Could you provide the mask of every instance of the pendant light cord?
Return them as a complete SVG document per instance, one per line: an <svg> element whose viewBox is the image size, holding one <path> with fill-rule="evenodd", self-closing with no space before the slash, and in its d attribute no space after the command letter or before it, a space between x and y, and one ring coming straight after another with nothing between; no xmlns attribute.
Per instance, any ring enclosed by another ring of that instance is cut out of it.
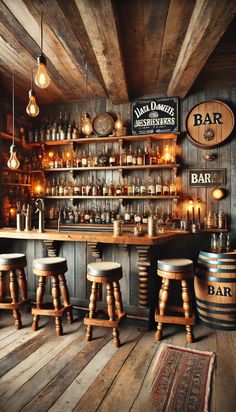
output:
<svg viewBox="0 0 236 412"><path fill-rule="evenodd" d="M12 121L13 133L13 139L12 143L14 147L14 137L15 121L15 98L14 94L15 94L14 90L15 82L15 76L13 73L12 82L12 109L13 117Z"/></svg>
<svg viewBox="0 0 236 412"><path fill-rule="evenodd" d="M43 12L41 12L41 51L43 54Z"/></svg>

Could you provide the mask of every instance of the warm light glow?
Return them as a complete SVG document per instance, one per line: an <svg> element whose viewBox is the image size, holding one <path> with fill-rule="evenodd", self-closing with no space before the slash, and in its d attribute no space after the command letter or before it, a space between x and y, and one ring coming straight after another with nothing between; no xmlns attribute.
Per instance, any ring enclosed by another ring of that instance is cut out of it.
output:
<svg viewBox="0 0 236 412"><path fill-rule="evenodd" d="M11 218L14 218L16 215L16 209L13 207L12 206L9 210L9 214Z"/></svg>
<svg viewBox="0 0 236 412"><path fill-rule="evenodd" d="M42 189L42 186L38 183L35 187L35 192L36 194L40 194Z"/></svg>
<svg viewBox="0 0 236 412"><path fill-rule="evenodd" d="M192 210L193 205L194 207L194 203L192 199L189 199L187 205L187 209L190 213Z"/></svg>
<svg viewBox="0 0 236 412"><path fill-rule="evenodd" d="M49 158L52 159L54 155L54 153L53 152L49 152L48 155Z"/></svg>
<svg viewBox="0 0 236 412"><path fill-rule="evenodd" d="M47 72L46 65L46 59L42 53L37 59L38 63L38 69L37 73L35 77L35 82L37 85L39 87L43 89L47 88L49 86L50 80L50 79Z"/></svg>
<svg viewBox="0 0 236 412"><path fill-rule="evenodd" d="M163 158L165 162L166 163L170 163L171 161L171 152L170 147L171 146L167 145L164 147Z"/></svg>
<svg viewBox="0 0 236 412"><path fill-rule="evenodd" d="M212 190L211 195L214 200L220 200L224 198L225 197L225 193L224 189L219 187L220 188L216 188Z"/></svg>
<svg viewBox="0 0 236 412"><path fill-rule="evenodd" d="M115 130L119 130L123 129L123 123L121 119L120 120L120 115L118 112L117 117L117 119L114 124L114 126Z"/></svg>
<svg viewBox="0 0 236 412"><path fill-rule="evenodd" d="M39 108L36 103L35 95L33 90L31 89L29 92L29 102L26 108L26 111L28 115L32 117L36 117L39 113Z"/></svg>
<svg viewBox="0 0 236 412"><path fill-rule="evenodd" d="M88 114L85 114L83 118L82 131L82 132L87 138L93 131L93 130L90 118Z"/></svg>
<svg viewBox="0 0 236 412"><path fill-rule="evenodd" d="M11 170L15 170L19 168L20 164L19 160L17 158L16 153L16 149L15 145L11 145L10 150L10 157L7 163L8 168L13 169Z"/></svg>

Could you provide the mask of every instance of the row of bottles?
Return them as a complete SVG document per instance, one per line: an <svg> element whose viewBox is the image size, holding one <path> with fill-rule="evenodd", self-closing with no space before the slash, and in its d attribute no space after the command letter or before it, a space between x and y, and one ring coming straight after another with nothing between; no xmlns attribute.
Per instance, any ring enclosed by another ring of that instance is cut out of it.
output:
<svg viewBox="0 0 236 412"><path fill-rule="evenodd" d="M46 168L54 169L61 168L94 167L119 166L134 166L147 165L170 164L175 162L175 158L171 146L166 145L164 149L165 150L164 154L161 154L158 146L150 148L146 145L143 152L142 148L134 149L130 146L128 150L120 148L120 152L116 153L114 150L110 151L104 146L98 151L91 150L65 151L58 151L55 153L52 151L44 152L38 156L34 154L31 160L31 169L48 169Z"/></svg>
<svg viewBox="0 0 236 412"><path fill-rule="evenodd" d="M143 210L143 212L138 204L135 208L131 205L123 206L119 207L115 206L111 208L110 204L99 207L93 205L92 207L88 208L81 204L71 207L63 206L59 209L52 207L48 209L47 218L50 220L59 219L61 223L72 224L83 223L108 224L112 224L115 220L120 219L125 224L147 224L149 215L153 217L159 225L164 224L174 219L174 214L171 212L169 206L166 211L162 208L157 207L155 211L151 205L145 205Z"/></svg>
<svg viewBox="0 0 236 412"><path fill-rule="evenodd" d="M214 228L221 229L226 229L227 227L227 220L226 216L222 210L219 210L219 212L216 212L211 209L210 210L205 220L205 225L206 229L216 229Z"/></svg>
<svg viewBox="0 0 236 412"><path fill-rule="evenodd" d="M94 180L92 177L87 179L84 177L72 180L57 179L47 180L45 186L45 195L48 196L141 196L148 195L152 196L156 195L161 196L177 196L177 187L174 180L169 181L169 179L163 179L158 174L156 178L148 177L141 179L137 177L120 178L117 182L101 180Z"/></svg>

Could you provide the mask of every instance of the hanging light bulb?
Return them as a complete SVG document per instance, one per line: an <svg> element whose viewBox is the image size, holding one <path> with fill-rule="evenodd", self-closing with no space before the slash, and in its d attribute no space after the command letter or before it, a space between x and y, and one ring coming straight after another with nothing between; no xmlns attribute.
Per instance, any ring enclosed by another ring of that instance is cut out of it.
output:
<svg viewBox="0 0 236 412"><path fill-rule="evenodd" d="M20 164L19 160L17 159L16 152L16 147L14 143L14 134L15 122L15 118L14 99L14 75L13 73L12 84L12 102L13 120L13 133L12 144L10 147L10 157L7 163L8 168L15 170L19 168Z"/></svg>
<svg viewBox="0 0 236 412"><path fill-rule="evenodd" d="M33 88L33 83L31 78L31 90L29 92L29 102L26 108L26 111L28 115L32 117L36 117L39 113L39 108L36 103L35 94L35 92Z"/></svg>
<svg viewBox="0 0 236 412"><path fill-rule="evenodd" d="M93 129L90 118L88 113L86 113L83 117L82 129L82 133L87 137L89 137L89 136L93 131Z"/></svg>
<svg viewBox="0 0 236 412"><path fill-rule="evenodd" d="M82 119L82 129L81 127L82 133L86 136L84 137L89 137L93 131L93 129L90 117L88 113L85 113ZM86 109L88 105L88 65L86 60Z"/></svg>
<svg viewBox="0 0 236 412"><path fill-rule="evenodd" d="M48 87L50 82L50 78L48 75L46 67L46 59L43 53L43 13L41 13L41 54L37 57L38 69L38 70L35 77L35 82L37 86L43 89L47 88Z"/></svg>

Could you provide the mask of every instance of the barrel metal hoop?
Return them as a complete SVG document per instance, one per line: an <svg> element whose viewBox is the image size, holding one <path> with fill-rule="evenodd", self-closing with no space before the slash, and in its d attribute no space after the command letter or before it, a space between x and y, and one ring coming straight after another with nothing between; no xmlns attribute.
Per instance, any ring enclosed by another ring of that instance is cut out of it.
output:
<svg viewBox="0 0 236 412"><path fill-rule="evenodd" d="M236 311L229 311L215 310L204 307L201 306L197 304L197 309L204 311L204 312L223 315L229 316L227 315L236 315ZM236 321L236 318L235 319Z"/></svg>
<svg viewBox="0 0 236 412"><path fill-rule="evenodd" d="M207 278L204 274L198 273L196 275L197 279L198 278L205 281L207 280L207 281L223 283L236 283L236 278L222 278L211 276L207 276Z"/></svg>
<svg viewBox="0 0 236 412"><path fill-rule="evenodd" d="M232 331L236 330L236 326L234 327L227 327L221 326L218 324L214 324L206 322L205 322L200 318L202 324L212 329L223 330L228 331Z"/></svg>
<svg viewBox="0 0 236 412"><path fill-rule="evenodd" d="M210 265L208 264L220 266L223 265L221 266L228 265L235 266L236 268L236 260L226 260L228 261L224 260L225 261L217 260L207 260L201 259L199 256L198 261L198 263L203 263L205 265Z"/></svg>
<svg viewBox="0 0 236 412"><path fill-rule="evenodd" d="M208 320L213 321L217 324L215 325L222 324L231 325L235 325L235 320L231 321L219 319L210 317L199 313L200 314L198 314L200 318L203 317L201 318ZM236 329L236 326L235 327Z"/></svg>
<svg viewBox="0 0 236 412"><path fill-rule="evenodd" d="M199 269L202 269L208 271L206 272L222 273L231 273L235 274L236 268L235 266L235 269L226 269L214 268L208 267L201 265L199 265ZM197 272L197 269L196 270Z"/></svg>
<svg viewBox="0 0 236 412"><path fill-rule="evenodd" d="M232 259L236 259L236 254L229 254L225 253L221 254L211 252L207 252L201 251L200 254L207 257L218 258Z"/></svg>
<svg viewBox="0 0 236 412"><path fill-rule="evenodd" d="M236 308L236 304L219 303L211 302L200 299L197 297L196 296L196 301L200 303L204 304L208 306L216 307L229 308Z"/></svg>

